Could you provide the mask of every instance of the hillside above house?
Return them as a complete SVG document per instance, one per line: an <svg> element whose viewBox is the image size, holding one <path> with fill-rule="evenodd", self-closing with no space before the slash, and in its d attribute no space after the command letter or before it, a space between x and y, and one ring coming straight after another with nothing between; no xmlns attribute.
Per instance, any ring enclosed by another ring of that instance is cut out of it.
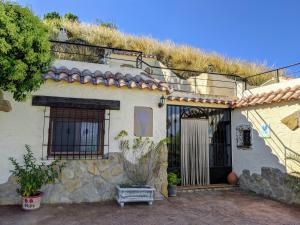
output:
<svg viewBox="0 0 300 225"><path fill-rule="evenodd" d="M70 41L72 41L101 46L139 51L143 52L143 56L146 58L156 59L168 67L178 69L195 70L205 72L212 72L226 74L233 74L245 77L266 71L270 69L265 66L266 65L243 61L239 59L230 59L215 53L208 53L196 48L191 47L187 45L177 45L169 41L161 42L149 37L137 36L126 34L114 29L92 24L86 24L77 22L73 22L65 20L46 20L45 22L49 27L51 34L51 38L56 40L60 29L62 26L66 30ZM250 79L251 84L254 85L263 83L269 79L269 74ZM193 76L195 75L190 72L181 72L177 74L185 78Z"/></svg>
<svg viewBox="0 0 300 225"><path fill-rule="evenodd" d="M244 78L236 75L221 74L213 72L206 72L186 70L182 70L168 67L154 57L145 56L142 52L123 49L105 47L80 43L74 43L58 41L52 41L52 50L53 54L56 59L48 74L44 75L43 78L50 78L56 80L65 80L69 82L77 81L81 83L89 83L97 84L101 83L108 86L113 85L118 87L127 86L131 88L136 87L164 90L177 96L197 95L199 97L211 97L215 99L223 98L221 100L230 101L235 100L238 93L244 90L245 82ZM190 72L193 76L185 78L180 74Z"/></svg>
<svg viewBox="0 0 300 225"><path fill-rule="evenodd" d="M147 55L140 51L100 46L83 43L76 43L68 41L51 41L53 54L56 59L48 73L43 75L43 79L50 79L58 81L64 80L70 83L76 81L82 83L100 84L108 86L135 88L165 91L168 96L168 101L186 102L216 104L220 107L227 107L238 106L240 102L244 102L246 96L254 91L267 89L272 86L290 85L290 83L298 82L297 80L280 75L284 73L281 67L270 72L276 75L271 77L269 80L260 85L256 86L251 85L248 79L238 75L218 73L211 71L206 72L194 70L170 68L157 59L156 57ZM254 76L260 78L269 73L265 72ZM184 74L190 74L186 78Z"/></svg>

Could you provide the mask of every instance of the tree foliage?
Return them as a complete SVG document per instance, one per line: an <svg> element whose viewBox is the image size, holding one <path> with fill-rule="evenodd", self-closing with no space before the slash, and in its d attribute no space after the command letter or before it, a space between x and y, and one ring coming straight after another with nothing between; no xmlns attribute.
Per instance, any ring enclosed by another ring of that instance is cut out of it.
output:
<svg viewBox="0 0 300 225"><path fill-rule="evenodd" d="M0 1L0 90L12 92L15 100L19 101L24 100L28 93L36 90L42 82L40 78L41 74L49 65L51 61L50 46L47 29L37 16L33 15L29 8L24 8L14 3L4 1Z"/></svg>
<svg viewBox="0 0 300 225"><path fill-rule="evenodd" d="M59 13L54 11L55 12L49 12L44 15L44 19L46 20L50 20L57 19L57 20L61 19L61 17Z"/></svg>
<svg viewBox="0 0 300 225"><path fill-rule="evenodd" d="M71 13L66 13L64 16L65 19L73 22L79 22L79 20L78 16L75 15Z"/></svg>

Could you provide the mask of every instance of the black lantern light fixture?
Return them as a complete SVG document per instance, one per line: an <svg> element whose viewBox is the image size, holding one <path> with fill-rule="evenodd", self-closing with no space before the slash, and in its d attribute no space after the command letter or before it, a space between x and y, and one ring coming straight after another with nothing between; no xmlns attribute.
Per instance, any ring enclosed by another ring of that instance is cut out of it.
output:
<svg viewBox="0 0 300 225"><path fill-rule="evenodd" d="M165 98L163 94L160 99L160 103L159 101L158 106L160 108L164 106L165 102Z"/></svg>

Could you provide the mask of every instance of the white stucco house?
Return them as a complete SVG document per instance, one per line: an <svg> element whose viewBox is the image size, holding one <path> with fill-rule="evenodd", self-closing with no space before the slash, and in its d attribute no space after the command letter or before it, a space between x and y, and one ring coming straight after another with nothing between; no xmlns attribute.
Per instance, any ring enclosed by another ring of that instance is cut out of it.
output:
<svg viewBox="0 0 300 225"><path fill-rule="evenodd" d="M290 129L282 120L300 109L300 78L246 90L244 81L237 76L233 79L220 74L210 73L202 73L197 76L186 79L179 78L174 71L168 69L153 57L143 57L138 53L126 54L110 49L109 58L98 63L92 63L75 60L57 59L45 74L40 78L46 80L39 90L35 92L23 102L15 102L10 93L4 92L0 104L10 102L11 110L0 110L0 204L15 204L21 200L15 193L15 183L10 174L11 165L7 158L14 157L21 160L25 144L30 145L35 155L39 160L47 162L54 159L65 160L67 164L58 183L48 186L43 190L45 194L44 201L50 203L89 202L113 199L115 186L127 180L123 170L122 163L118 155L120 151L115 137L122 130L128 131L130 137L141 136L151 137L155 142L167 136L171 140L167 147L166 164L162 165L153 184L160 193L166 195L167 187L166 172L176 172L182 179L182 185L191 186L226 183L228 174L233 170L239 177L244 169L259 173L262 167L273 167L285 172L299 168L287 160L287 154L300 154L300 129Z"/></svg>

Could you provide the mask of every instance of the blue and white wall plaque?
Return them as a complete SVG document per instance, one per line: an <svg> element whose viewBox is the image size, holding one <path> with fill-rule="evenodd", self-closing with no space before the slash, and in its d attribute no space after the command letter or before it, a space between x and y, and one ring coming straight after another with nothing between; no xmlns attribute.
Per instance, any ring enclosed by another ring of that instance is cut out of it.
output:
<svg viewBox="0 0 300 225"><path fill-rule="evenodd" d="M259 130L260 137L265 138L269 138L271 137L270 130L270 126L268 124L264 123L260 125L260 132Z"/></svg>

